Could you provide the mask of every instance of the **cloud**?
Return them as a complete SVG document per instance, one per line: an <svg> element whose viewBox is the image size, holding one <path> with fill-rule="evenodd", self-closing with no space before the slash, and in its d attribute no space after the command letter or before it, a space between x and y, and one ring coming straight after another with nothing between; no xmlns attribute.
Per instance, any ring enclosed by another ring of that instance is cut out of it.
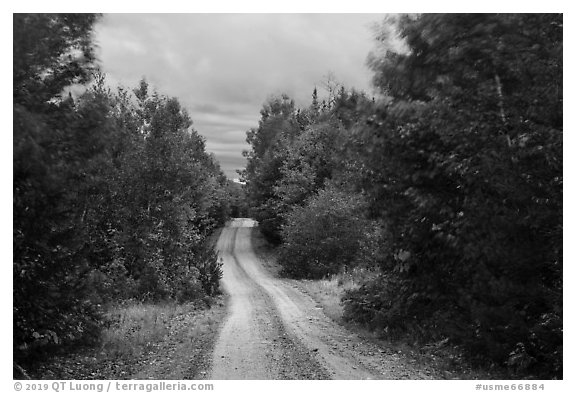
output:
<svg viewBox="0 0 576 393"><path fill-rule="evenodd" d="M207 148L215 153L228 176L235 177L234 168L245 166L240 150L250 148L245 142L245 132L252 127L257 127L262 105L271 94L287 93L300 105L308 105L314 86L321 86L326 74L333 73L338 81L348 87L368 90L371 74L365 65L368 52L374 47L370 25L383 19L384 15L372 14L106 14L96 30L99 59L110 80L132 87L143 76L163 94L177 97L190 112L195 127L208 141Z"/></svg>

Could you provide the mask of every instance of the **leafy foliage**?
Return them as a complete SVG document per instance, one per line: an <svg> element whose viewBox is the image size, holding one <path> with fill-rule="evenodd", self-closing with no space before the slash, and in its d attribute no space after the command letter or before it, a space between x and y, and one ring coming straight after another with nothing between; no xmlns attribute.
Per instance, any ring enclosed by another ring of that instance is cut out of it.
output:
<svg viewBox="0 0 576 393"><path fill-rule="evenodd" d="M319 105L316 88L313 94L313 101L309 108L295 110L293 101L284 95L280 98L271 98L261 111L262 117L258 128L247 131L247 142L252 146L252 150L244 153L248 160L246 169L242 174L246 183L246 195L251 206L252 215L259 221L262 233L274 244L279 244L282 240L281 232L285 214L289 213L293 206L301 206L310 197L323 187L326 181L330 180L335 172L341 170L343 163L340 158L344 154L343 145L355 118L360 115L351 108L356 108L367 101L366 96L354 91L349 93L343 88L330 94L330 104Z"/></svg>
<svg viewBox="0 0 576 393"><path fill-rule="evenodd" d="M300 132L300 127L295 117L294 103L288 96L284 95L280 98L271 98L264 106L261 112L261 118L258 129L252 129L247 132L247 142L252 145L252 150L244 153L248 160L246 170L242 173L243 179L247 181L246 192L247 197L250 202L251 213L260 223L260 227L264 235L272 242L277 244L281 241L279 233L282 221L280 216L281 208L279 201L274 192L275 181L280 177L280 168L284 157L287 153L286 146L288 141Z"/></svg>
<svg viewBox="0 0 576 393"><path fill-rule="evenodd" d="M282 229L282 235L284 242L281 247L279 261L282 265L284 273L297 278L319 278L338 272L343 266L353 266L359 262L358 258L367 232L370 228L368 222L362 218L363 202L358 196L347 194L331 186L319 191L317 195L310 197L304 206L295 207L286 217L286 223Z"/></svg>
<svg viewBox="0 0 576 393"><path fill-rule="evenodd" d="M87 280L90 270L86 246L89 239L88 231L81 225L85 218L85 204L91 196L88 178L96 183L104 176L98 164L103 155L101 143L89 148L74 150L75 138L90 138L86 133L74 133L74 124L78 122L82 111L76 112L72 101L60 98L63 86L86 79L92 67L91 49L86 45L95 16L29 15L14 14L14 188L13 192L14 214L14 265L13 269L14 301L14 344L26 348L30 343L55 344L93 334L100 315L98 304L88 300L92 297ZM83 56L78 60L74 57L73 49L80 50ZM85 163L83 172L78 170L80 160ZM95 105L95 115L102 114L101 108ZM101 129L95 129L93 135L100 133Z"/></svg>
<svg viewBox="0 0 576 393"><path fill-rule="evenodd" d="M380 103L357 134L357 146L371 146L357 150L357 158L362 164L362 187L369 193L372 214L390 224L391 246L383 251L386 280L369 284L348 297L349 317L397 330L417 328L424 332L421 339L435 339L434 335L449 337L462 344L474 354L481 353L502 364L514 362L520 347L526 360L524 367L545 376L561 376L562 206L561 15L424 15L417 18L405 17L400 20L399 28L410 49L408 53L389 53L372 61L377 84L390 98Z"/></svg>
<svg viewBox="0 0 576 393"><path fill-rule="evenodd" d="M228 193L230 200L230 217L248 217L248 204L246 197L245 186L241 184L234 181L228 181L227 187Z"/></svg>
<svg viewBox="0 0 576 393"><path fill-rule="evenodd" d="M56 109L49 104L51 100L60 96L64 88L72 84L88 82L94 66L94 53L91 34L93 25L100 16L95 14L13 14L13 27L14 31L13 40L13 85L14 103L25 106L39 112L44 112Z"/></svg>
<svg viewBox="0 0 576 393"><path fill-rule="evenodd" d="M285 272L295 277L319 277L357 263L374 264L381 272L344 297L347 318L367 325L390 337L410 337L420 343L449 340L467 351L471 358L501 364L514 372L548 378L562 377L562 16L549 14L460 14L401 15L390 19L377 38L381 45L369 58L379 95L371 100L361 93L349 92L331 79L327 84L328 98L320 102L316 88L309 108L295 110L292 103L272 114L286 99L266 104L259 128L248 133L248 141L252 146L245 175L248 195L264 234L281 245L281 259Z"/></svg>
<svg viewBox="0 0 576 393"><path fill-rule="evenodd" d="M150 92L144 79L133 92L121 88L114 92L107 88L104 75L94 71L90 31L96 15L43 15L15 15L14 102L14 347L16 359L36 354L39 350L74 342L97 339L106 305L126 299L152 300L171 299L180 302L213 296L217 293L221 267L216 255L206 242L207 237L228 218L229 211L228 182L214 158L205 151L205 140L191 127L192 121L177 99ZM64 88L87 81L90 75L96 76L92 85L76 99L64 93Z"/></svg>

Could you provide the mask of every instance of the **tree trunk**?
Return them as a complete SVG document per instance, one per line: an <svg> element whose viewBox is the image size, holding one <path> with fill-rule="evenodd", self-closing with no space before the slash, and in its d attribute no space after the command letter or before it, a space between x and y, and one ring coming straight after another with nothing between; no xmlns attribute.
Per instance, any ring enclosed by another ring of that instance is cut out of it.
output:
<svg viewBox="0 0 576 393"><path fill-rule="evenodd" d="M500 116L505 129L507 125L507 120L504 108L504 99L502 91L502 84L500 78L498 74L495 74L495 77L494 77L496 85L496 89L498 97L498 104L500 111ZM510 147L511 146L511 142L510 137L506 131L504 133L506 137L508 146Z"/></svg>

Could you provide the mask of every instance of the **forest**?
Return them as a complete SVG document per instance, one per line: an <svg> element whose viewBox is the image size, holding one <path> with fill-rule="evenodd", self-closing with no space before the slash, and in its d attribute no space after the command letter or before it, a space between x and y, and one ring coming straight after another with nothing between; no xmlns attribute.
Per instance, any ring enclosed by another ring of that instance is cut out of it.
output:
<svg viewBox="0 0 576 393"><path fill-rule="evenodd" d="M319 101L317 88L312 89L312 105L298 109L287 95L272 98L262 107L260 124L246 133L252 150L245 152L248 163L243 175L251 211L269 241L278 245L284 276L316 279L355 269L372 272L363 276L363 284L343 297L346 319L371 328L382 337L429 344L449 342L464 351L472 362L493 364L518 372L547 378L562 377L562 118L562 15L541 14L471 15L426 15L393 17L378 30L377 49L368 57L378 95L373 97L328 79L324 85L328 97ZM406 47L392 50L391 40L400 38Z"/></svg>
<svg viewBox="0 0 576 393"><path fill-rule="evenodd" d="M14 14L13 195L13 304L14 360L23 364L58 347L95 342L105 322L103 313L106 306L127 300L184 302L212 297L218 290L221 267L207 239L215 229L224 224L232 211L236 186L224 176L215 157L206 151L204 138L191 127L192 120L178 100L152 91L144 79L131 90L120 88L112 92L96 65L91 34L98 15ZM75 99L66 88L75 85L87 85L86 91Z"/></svg>
<svg viewBox="0 0 576 393"><path fill-rule="evenodd" d="M427 14L390 17L379 27L369 60L375 94L359 91L329 78L320 89L310 85L311 105L299 106L287 95L272 96L261 108L259 125L247 131L246 169L239 171L244 187L227 179L180 100L160 94L143 78L137 86L111 89L97 63L92 33L100 14L14 14L13 97L13 361L24 366L61 348L96 343L107 323L105 309L124 301L159 302L209 302L218 294L222 268L209 238L232 217L250 216L258 221L260 231L277 249L283 277L312 280L362 270L362 284L342 297L346 321L366 327L384 339L434 345L448 342L463 352L471 363L492 365L543 379L562 378L563 349L563 18L561 14Z"/></svg>

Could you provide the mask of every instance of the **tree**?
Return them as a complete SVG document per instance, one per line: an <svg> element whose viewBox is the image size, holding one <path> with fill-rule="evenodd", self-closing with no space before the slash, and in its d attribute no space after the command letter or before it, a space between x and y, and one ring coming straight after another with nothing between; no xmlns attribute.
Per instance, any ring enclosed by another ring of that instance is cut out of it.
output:
<svg viewBox="0 0 576 393"><path fill-rule="evenodd" d="M373 57L371 64L375 72L375 83L385 97L380 100L358 134L354 146L359 173L357 187L368 192L371 214L385 221L391 230L391 246L385 250L384 277L351 295L348 310L352 318L377 321L381 328L418 331L421 339L451 338L467 347L471 353L482 353L499 363L512 365L519 356L538 373L557 376L561 371L561 317L562 149L561 75L562 63L562 17L558 15L476 15L423 15L400 17L398 28L408 47L406 52L389 51L382 57ZM364 307L369 298L373 307Z"/></svg>
<svg viewBox="0 0 576 393"><path fill-rule="evenodd" d="M285 156L288 152L287 147L291 142L302 130L297 120L293 101L285 95L279 98L271 98L264 106L261 112L262 116L257 129L247 131L247 141L252 147L251 152L245 152L248 161L244 175L246 183L246 191L250 201L254 217L260 222L260 227L264 235L271 241L277 244L281 241L279 232L282 221L280 214L278 197L274 194L274 188L281 176L280 169Z"/></svg>
<svg viewBox="0 0 576 393"><path fill-rule="evenodd" d="M324 121L309 125L299 136L295 138L286 150L280 169L281 177L277 180L274 193L284 207L280 208L281 212L288 212L290 208L304 203L306 199L323 187L326 180L330 179L339 165L337 152L339 144L343 139L342 135L345 131L340 128L338 122L332 121Z"/></svg>
<svg viewBox="0 0 576 393"><path fill-rule="evenodd" d="M119 210L122 214L114 229L122 251L119 257L124 263L127 275L135 284L133 296L158 299L172 298L181 302L202 296L202 292L211 297L214 293L213 286L219 277L213 274L220 269L215 256L206 249L205 240L215 228L224 223L228 214L228 200L225 188L225 178L213 156L205 152L205 140L191 127L192 120L176 98L168 98L157 93L149 94L148 84L143 80L134 92L137 99L137 106L132 109L140 134L140 142L134 146L138 151L127 153L121 178L122 189Z"/></svg>
<svg viewBox="0 0 576 393"><path fill-rule="evenodd" d="M122 88L113 93L106 85L105 76L95 71L90 34L95 15L15 15L14 128L14 253L13 271L14 291L14 356L16 361L32 362L38 354L63 345L97 340L103 321L103 311L110 303L124 299L189 301L216 295L221 266L206 240L213 230L225 221L229 210L225 177L214 157L205 151L205 140L191 127L192 121L177 99L150 92L144 79L133 93ZM94 76L94 82L75 99L64 91L73 84L86 82L90 74Z"/></svg>
<svg viewBox="0 0 576 393"><path fill-rule="evenodd" d="M56 107L51 100L61 97L64 88L76 83L81 84L90 80L91 72L95 69L94 62L94 54L92 42L92 28L99 16L95 14L13 14L13 21L14 34L13 39L13 85L14 103L35 110L42 112Z"/></svg>
<svg viewBox="0 0 576 393"><path fill-rule="evenodd" d="M85 248L90 241L84 222L87 203L94 198L94 189L103 177L107 167L108 151L104 146L108 133L105 127L98 127L92 120L97 117L103 120L105 108L97 98L91 108L77 107L72 98L63 98L63 88L72 84L85 82L94 68L91 38L91 29L98 16L91 14L74 15L28 14L14 14L14 67L13 76L14 146L13 198L14 212L14 261L13 268L14 296L14 338L15 356L35 345L55 344L93 335L99 319L98 303L90 300L92 296L87 280L90 269L89 254Z"/></svg>
<svg viewBox="0 0 576 393"><path fill-rule="evenodd" d="M283 273L295 278L312 278L317 279L337 272L344 266L351 267L360 263L361 249L368 236L367 232L372 229L368 221L363 218L364 204L361 197L340 190L330 185L307 200L303 206L294 207L286 216L286 223L282 228L282 237L285 242L281 245L279 262L283 267Z"/></svg>

